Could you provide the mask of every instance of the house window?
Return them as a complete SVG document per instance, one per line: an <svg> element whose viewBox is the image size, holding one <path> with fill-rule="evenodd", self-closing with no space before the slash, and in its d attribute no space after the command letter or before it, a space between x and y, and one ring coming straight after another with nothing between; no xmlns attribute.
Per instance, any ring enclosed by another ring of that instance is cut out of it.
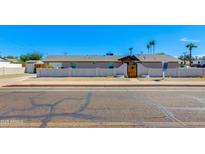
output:
<svg viewBox="0 0 205 154"><path fill-rule="evenodd" d="M114 64L113 63L109 63L108 65L108 69L109 67L110 69L114 68Z"/></svg>
<svg viewBox="0 0 205 154"><path fill-rule="evenodd" d="M76 68L76 63L72 62L70 64L71 69L72 68Z"/></svg>

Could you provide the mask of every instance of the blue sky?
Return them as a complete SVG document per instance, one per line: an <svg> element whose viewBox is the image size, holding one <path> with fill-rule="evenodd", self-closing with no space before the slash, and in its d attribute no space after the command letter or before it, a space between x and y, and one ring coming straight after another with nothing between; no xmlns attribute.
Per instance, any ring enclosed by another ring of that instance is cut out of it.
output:
<svg viewBox="0 0 205 154"><path fill-rule="evenodd" d="M196 43L198 46L198 48L193 50L193 55L205 55L205 26L0 26L0 54L4 56L9 55L19 56L19 55L32 52L41 52L44 56L51 55L61 55L65 54L70 55L104 55L108 52L112 52L116 55L127 55L129 46L134 48L133 53L138 54L142 51L145 53L147 52L146 45L151 40L156 40L156 52L164 52L171 55L176 56L181 54L186 51L185 44L192 42Z"/></svg>

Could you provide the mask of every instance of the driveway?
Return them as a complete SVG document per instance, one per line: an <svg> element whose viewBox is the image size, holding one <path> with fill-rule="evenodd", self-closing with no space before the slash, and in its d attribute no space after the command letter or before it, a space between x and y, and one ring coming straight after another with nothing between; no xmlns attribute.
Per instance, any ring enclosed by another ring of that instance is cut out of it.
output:
<svg viewBox="0 0 205 154"><path fill-rule="evenodd" d="M27 80L31 78L34 78L35 76L35 74L28 74L24 73L26 74L21 74L3 75L0 76L0 87L7 85L14 84L19 84L23 81Z"/></svg>

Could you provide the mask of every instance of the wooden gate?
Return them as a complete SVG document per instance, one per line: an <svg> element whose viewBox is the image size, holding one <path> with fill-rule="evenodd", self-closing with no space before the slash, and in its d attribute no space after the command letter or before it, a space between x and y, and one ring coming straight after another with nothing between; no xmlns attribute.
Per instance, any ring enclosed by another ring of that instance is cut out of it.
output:
<svg viewBox="0 0 205 154"><path fill-rule="evenodd" d="M129 64L128 67L128 77L133 78L137 76L137 69L136 65L133 65Z"/></svg>

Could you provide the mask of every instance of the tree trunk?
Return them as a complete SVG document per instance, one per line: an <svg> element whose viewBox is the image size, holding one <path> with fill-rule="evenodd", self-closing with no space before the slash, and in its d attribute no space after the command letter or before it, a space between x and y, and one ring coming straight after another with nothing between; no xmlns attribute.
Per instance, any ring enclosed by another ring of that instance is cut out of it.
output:
<svg viewBox="0 0 205 154"><path fill-rule="evenodd" d="M155 54L155 46L153 44L153 54Z"/></svg>
<svg viewBox="0 0 205 154"><path fill-rule="evenodd" d="M192 50L190 48L190 58L189 56L190 64L190 68L192 64Z"/></svg>

